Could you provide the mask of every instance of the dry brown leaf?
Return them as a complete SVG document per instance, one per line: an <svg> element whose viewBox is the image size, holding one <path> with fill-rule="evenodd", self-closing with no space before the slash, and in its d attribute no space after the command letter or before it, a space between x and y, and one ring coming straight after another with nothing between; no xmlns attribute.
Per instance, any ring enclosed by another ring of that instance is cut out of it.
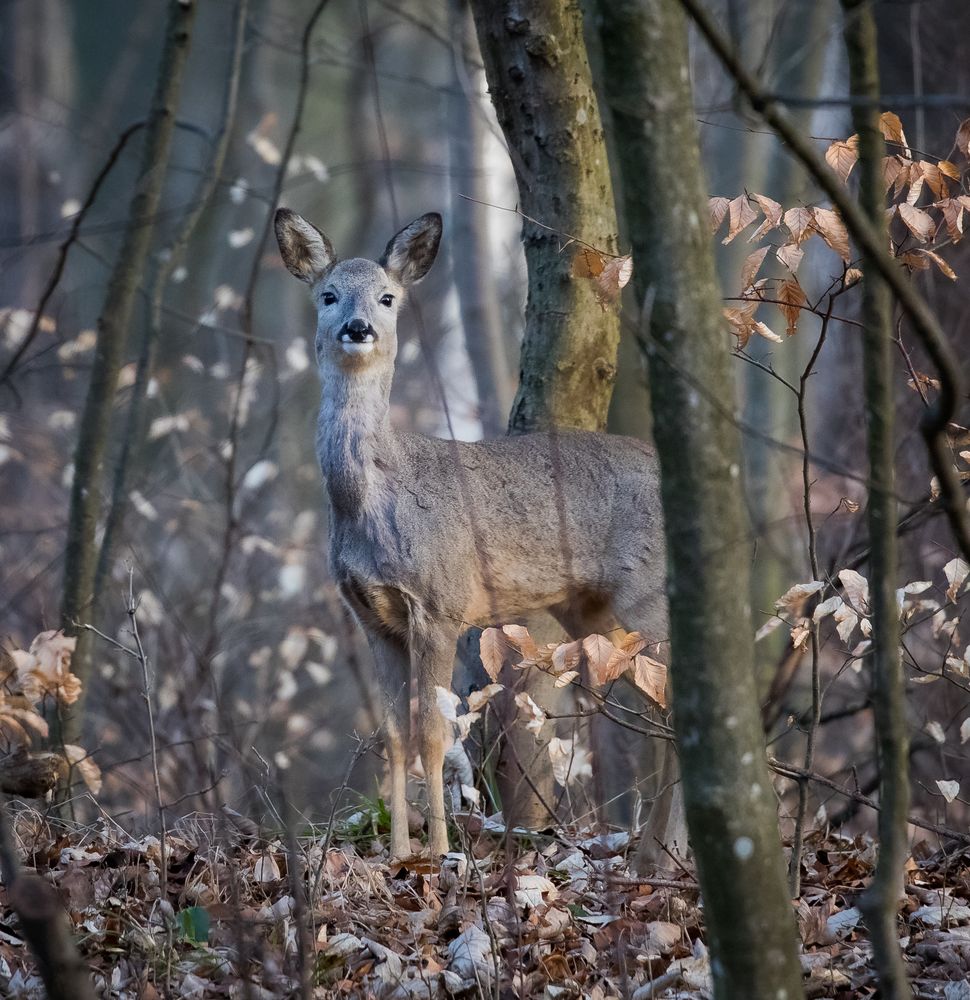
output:
<svg viewBox="0 0 970 1000"><path fill-rule="evenodd" d="M708 198L708 205L710 216L711 231L712 235L716 234L728 212L728 208L730 203L726 197L718 196Z"/></svg>
<svg viewBox="0 0 970 1000"><path fill-rule="evenodd" d="M909 162L903 158L897 155L886 156L883 162L883 174L887 193L890 188L895 186L899 181L900 176L903 175L903 183L908 178Z"/></svg>
<svg viewBox="0 0 970 1000"><path fill-rule="evenodd" d="M848 268L844 276L843 285L846 288L850 287L862 279L863 273L859 268Z"/></svg>
<svg viewBox="0 0 970 1000"><path fill-rule="evenodd" d="M616 650L612 642L605 636L598 634L593 634L582 640L582 649L586 656L591 678L595 684L599 685L605 683L603 677L606 672L609 663Z"/></svg>
<svg viewBox="0 0 970 1000"><path fill-rule="evenodd" d="M947 198L937 202L934 206L941 209L949 238L955 243L964 236L963 221L964 206L958 198Z"/></svg>
<svg viewBox="0 0 970 1000"><path fill-rule="evenodd" d="M804 250L796 244L789 244L778 247L776 250L776 256L785 266L790 272L794 275L804 255Z"/></svg>
<svg viewBox="0 0 970 1000"><path fill-rule="evenodd" d="M958 128L955 138L955 144L958 149L966 158L970 159L970 118L963 121Z"/></svg>
<svg viewBox="0 0 970 1000"><path fill-rule="evenodd" d="M469 692L467 699L468 705L470 712L475 713L480 712L497 693L504 689L504 685L496 683L490 683L480 690Z"/></svg>
<svg viewBox="0 0 970 1000"><path fill-rule="evenodd" d="M586 278L595 278L602 274L606 262L603 255L590 247L579 247L573 257L571 272L573 277Z"/></svg>
<svg viewBox="0 0 970 1000"><path fill-rule="evenodd" d="M938 391L941 386L940 380L921 372L915 372L915 378L907 379L907 384L912 390L925 395L930 391Z"/></svg>
<svg viewBox="0 0 970 1000"><path fill-rule="evenodd" d="M666 665L640 652L634 658L632 676L635 685L662 708L666 708L666 698L665 693L667 670Z"/></svg>
<svg viewBox="0 0 970 1000"><path fill-rule="evenodd" d="M731 333L738 338L738 349L743 351L754 331L755 322L753 315L759 304L755 301L751 301L737 307L723 307L722 313L731 327Z"/></svg>
<svg viewBox="0 0 970 1000"><path fill-rule="evenodd" d="M808 299L796 278L792 277L781 283L776 294L780 309L786 318L787 326L787 336L793 336L797 331L797 326L802 307L806 305Z"/></svg>
<svg viewBox="0 0 970 1000"><path fill-rule="evenodd" d="M936 222L928 213L907 203L903 203L898 206L899 216L912 234L921 242L931 239L936 229Z"/></svg>
<svg viewBox="0 0 970 1000"><path fill-rule="evenodd" d="M826 161L831 168L841 179L845 183L853 168L858 160L858 135L852 135L845 141L836 141L831 144L825 154Z"/></svg>
<svg viewBox="0 0 970 1000"><path fill-rule="evenodd" d="M842 220L838 213L834 210L815 207L811 211L814 228L826 244L838 254L844 261L849 262L850 254L848 233Z"/></svg>
<svg viewBox="0 0 970 1000"><path fill-rule="evenodd" d="M753 234L749 238L748 242L753 242L768 232L781 224L783 215L782 205L766 196L755 193L750 195L765 215L765 219Z"/></svg>
<svg viewBox="0 0 970 1000"><path fill-rule="evenodd" d="M939 270L950 280L957 280L957 275L946 261L938 254L930 250L922 248L917 248L915 252L920 255L924 256L934 263Z"/></svg>
<svg viewBox="0 0 970 1000"><path fill-rule="evenodd" d="M606 263L601 273L594 280L595 286L601 299L611 302L617 301L621 291L629 281L633 272L633 263L631 255L610 258Z"/></svg>
<svg viewBox="0 0 970 1000"><path fill-rule="evenodd" d="M539 652L535 642L525 626L514 624L510 624L502 626L502 631L509 641L522 655L523 659L535 662L539 657Z"/></svg>
<svg viewBox="0 0 970 1000"><path fill-rule="evenodd" d="M959 168L949 160L939 160L937 164L939 171L947 177L955 181L959 182L961 178L961 173Z"/></svg>
<svg viewBox="0 0 970 1000"><path fill-rule="evenodd" d="M930 266L929 260L917 250L905 251L898 259L902 265L911 271L922 270L928 270Z"/></svg>
<svg viewBox="0 0 970 1000"><path fill-rule="evenodd" d="M747 256L743 263L741 270L741 286L744 291L752 285L763 262L769 250L767 245L756 250Z"/></svg>
<svg viewBox="0 0 970 1000"><path fill-rule="evenodd" d="M880 117L880 129L884 137L888 142L892 142L902 146L906 154L910 156L910 152L901 121L895 113L891 112L884 112Z"/></svg>
<svg viewBox="0 0 970 1000"><path fill-rule="evenodd" d="M783 343L783 338L775 333L762 321L756 321L753 326L753 331L763 338L773 343Z"/></svg>
<svg viewBox="0 0 970 1000"><path fill-rule="evenodd" d="M786 211L784 215L784 222L791 233L795 244L799 245L812 235L813 227L811 210L802 206L797 206Z"/></svg>
<svg viewBox="0 0 970 1000"><path fill-rule="evenodd" d="M944 174L939 165L926 161L919 161L919 165L922 178L929 187L937 199L947 197L949 193L949 184Z"/></svg>
<svg viewBox="0 0 970 1000"><path fill-rule="evenodd" d="M798 649L806 649L811 630L809 619L805 618L800 620L792 627L791 638L793 648Z"/></svg>
<svg viewBox="0 0 970 1000"><path fill-rule="evenodd" d="M751 206L747 194L741 194L730 202L728 210L729 216L729 230L727 236L721 241L725 245L731 243L735 238L740 233L757 218L757 213Z"/></svg>
<svg viewBox="0 0 970 1000"><path fill-rule="evenodd" d="M501 629L489 627L483 630L480 640L480 655L483 666L491 681L495 682L502 670L508 650L508 644L506 638Z"/></svg>
<svg viewBox="0 0 970 1000"><path fill-rule="evenodd" d="M797 584L787 590L774 604L776 610L793 615L798 615L809 598L823 589L825 585L823 581L812 581L808 583Z"/></svg>
<svg viewBox="0 0 970 1000"><path fill-rule="evenodd" d="M556 647L552 655L552 672L557 675L569 670L577 669L583 650L583 645L580 639L572 642L560 644Z"/></svg>
<svg viewBox="0 0 970 1000"><path fill-rule="evenodd" d="M102 783L101 770L85 749L79 746L67 744L63 748L65 759L65 773L70 769L80 776L92 794L96 795L100 792Z"/></svg>

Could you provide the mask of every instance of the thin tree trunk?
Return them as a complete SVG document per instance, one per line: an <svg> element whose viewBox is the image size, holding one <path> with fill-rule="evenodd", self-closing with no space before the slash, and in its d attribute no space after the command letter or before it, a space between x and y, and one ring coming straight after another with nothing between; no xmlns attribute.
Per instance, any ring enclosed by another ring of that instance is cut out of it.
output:
<svg viewBox="0 0 970 1000"><path fill-rule="evenodd" d="M448 0L453 52L453 71L449 101L449 147L451 155L451 185L452 243L465 256L452 262L466 347L477 391L479 415L485 437L503 432L512 400L511 381L504 341L504 334L492 270L487 224L488 187L484 170L484 124L479 110L475 108L476 93L470 82L465 55L469 42L474 43L474 34L467 0Z"/></svg>
<svg viewBox="0 0 970 1000"><path fill-rule="evenodd" d="M123 362L137 288L144 274L166 171L183 73L189 50L196 5L192 0L170 0L165 41L146 135L141 172L129 210L128 221L98 321L98 335L91 378L80 424L75 460L67 534L61 616L62 626L72 634L91 603L97 556L96 530L101 508L101 488L118 375ZM64 742L73 742L80 727L81 700L63 715L60 736ZM88 657L82 652L91 635L83 631L78 637L79 651L74 654L86 682Z"/></svg>
<svg viewBox="0 0 970 1000"><path fill-rule="evenodd" d="M190 206L157 265L149 298L150 320L143 336L121 452L115 469L111 501L99 553L93 588L96 602L103 599L103 587L110 574L111 564L128 508L128 485L132 463L140 458L144 442L144 410L149 381L154 363L156 345L161 333L163 299L168 281L179 263L202 215L208 206L221 176L236 113L248 0L237 0L233 21L233 43L219 124L209 164L194 191ZM74 662L76 671L81 660L75 655Z"/></svg>
<svg viewBox="0 0 970 1000"><path fill-rule="evenodd" d="M689 81L686 21L677 0L617 0L608 7L613 31L623 31L625 58L610 60L610 91L636 266L645 294L644 327L649 326L650 379L668 545L674 715L684 779L685 803L711 937L715 995L721 999L802 995L794 924L786 891L772 788L765 760L753 669L754 655L748 583L751 538L744 518L740 486L740 439L732 414L735 408L728 339L721 318Z"/></svg>
<svg viewBox="0 0 970 1000"><path fill-rule="evenodd" d="M568 237L576 237L604 251L615 252L617 225L611 180L600 118L586 53L581 12L575 0L471 0L491 96L510 151L518 185L529 285L519 387L508 426L513 433L557 426L603 429L615 377L619 322L614 312L604 312L596 299L592 283L570 278L571 253L563 250Z"/></svg>
<svg viewBox="0 0 970 1000"><path fill-rule="evenodd" d="M912 997L898 941L897 912L903 889L903 868L907 856L908 750L903 676L899 650L899 625L895 589L897 566L895 482L892 305L890 290L871 259L863 253L863 370L868 439L869 479L870 600L873 626L873 703L880 774L879 852L876 873L860 904L870 934L881 996L888 1000ZM885 234L885 187L882 168L885 146L879 125L879 83L875 23L869 2L842 0L851 94L867 101L853 105L853 125L859 136L860 203L874 226Z"/></svg>

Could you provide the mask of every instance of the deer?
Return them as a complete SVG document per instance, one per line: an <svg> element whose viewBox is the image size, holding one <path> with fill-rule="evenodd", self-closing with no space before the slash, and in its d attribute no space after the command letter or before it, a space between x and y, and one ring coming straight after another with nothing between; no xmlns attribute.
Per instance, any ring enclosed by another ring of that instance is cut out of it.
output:
<svg viewBox="0 0 970 1000"><path fill-rule="evenodd" d="M668 638L664 543L658 460L651 446L636 439L589 431L558 429L469 443L433 438L394 427L390 418L390 394L398 348L397 321L409 289L423 279L435 261L442 235L442 217L425 213L393 235L379 259L339 259L326 235L295 212L280 207L273 221L284 267L309 286L317 314L315 353L322 389L315 445L330 502L330 563L336 586L366 637L374 659L385 708L383 734L389 768L390 854L397 859L411 855L406 789L412 681L416 689L418 746L427 780L428 843L432 858L449 850L442 773L448 725L438 708L436 688L450 689L458 635L470 626L500 625L534 610L548 609L572 638L611 631L619 625L660 648Z"/></svg>

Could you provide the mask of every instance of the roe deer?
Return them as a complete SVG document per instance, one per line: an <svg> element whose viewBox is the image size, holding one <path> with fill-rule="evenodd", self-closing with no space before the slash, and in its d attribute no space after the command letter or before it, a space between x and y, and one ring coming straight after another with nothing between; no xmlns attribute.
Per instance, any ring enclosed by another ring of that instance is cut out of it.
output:
<svg viewBox="0 0 970 1000"><path fill-rule="evenodd" d="M417 684L419 745L427 780L431 856L448 851L442 775L446 723L437 706L435 686L450 687L458 634L471 625L501 624L532 610L548 608L572 636L608 631L616 621L655 643L667 640L665 565L658 464L652 448L637 440L597 433L561 430L466 444L395 430L389 418L389 397L397 350L397 316L408 287L424 278L436 256L443 226L439 214L424 214L391 238L379 262L363 259L338 260L328 238L296 213L280 208L274 220L280 251L287 270L310 286L318 315L315 349L323 390L316 445L331 504L331 564L341 594L363 628L374 656L386 705L385 738L390 770L391 854L402 858L410 853L405 792L411 675Z"/></svg>

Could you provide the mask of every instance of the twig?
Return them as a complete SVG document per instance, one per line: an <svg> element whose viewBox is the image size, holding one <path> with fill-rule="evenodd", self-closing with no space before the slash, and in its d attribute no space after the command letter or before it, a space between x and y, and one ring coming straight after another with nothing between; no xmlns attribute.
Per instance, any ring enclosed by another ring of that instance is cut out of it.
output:
<svg viewBox="0 0 970 1000"><path fill-rule="evenodd" d="M803 504L808 543L808 553L812 579L820 579L817 546L817 535L812 512L812 483L809 457L809 432L805 405L808 381L826 340L836 293L831 293L815 347L800 377L797 399L797 409L803 452L802 468ZM808 727L804 758L804 769L809 772L813 770L821 708L820 653L820 624L813 617L810 634L811 654L811 714ZM788 875L790 896L797 899L800 894L801 861L808 801L808 788L806 780L798 784L798 798Z"/></svg>
<svg viewBox="0 0 970 1000"><path fill-rule="evenodd" d="M56 261L33 315L29 329L0 375L0 387L11 376L18 363L37 335L44 311L58 285L64 270L70 248L77 240L80 228L97 197L104 182L117 162L131 136L145 125L145 121L138 121L127 128L121 133L98 173L94 179L83 203L73 219L68 234L59 247Z"/></svg>
<svg viewBox="0 0 970 1000"><path fill-rule="evenodd" d="M133 566L129 565L129 583L126 610L132 636L135 642L137 657L141 666L143 685L150 739L151 760L160 832L160 887L163 899L167 890L167 859L165 809L162 796L153 703L148 659L141 638L137 621L137 603L134 598L133 583Z"/></svg>
<svg viewBox="0 0 970 1000"><path fill-rule="evenodd" d="M879 813L881 809L880 805L865 794L845 787L832 779L818 773L807 773L803 768L779 760L769 755L767 764L775 773L795 781L806 779L824 786ZM914 814L910 814L905 818L909 824L937 835L970 846L970 833L934 823Z"/></svg>
<svg viewBox="0 0 970 1000"><path fill-rule="evenodd" d="M218 642L217 619L222 589L228 570L238 525L235 507L238 446L244 383L250 358L255 348L253 314L255 290L261 270L263 253L272 225L273 213L281 195L286 174L301 126L310 77L310 46L315 26L330 0L318 0L303 29L300 50L300 70L292 123L284 145L276 172L269 204L261 233L255 243L251 267L244 294L241 323L244 341L236 392L229 428L225 475L226 491L226 517L221 554L212 586L207 639L203 647L202 658L206 663L210 661ZM274 422L269 423L263 448L274 432Z"/></svg>

